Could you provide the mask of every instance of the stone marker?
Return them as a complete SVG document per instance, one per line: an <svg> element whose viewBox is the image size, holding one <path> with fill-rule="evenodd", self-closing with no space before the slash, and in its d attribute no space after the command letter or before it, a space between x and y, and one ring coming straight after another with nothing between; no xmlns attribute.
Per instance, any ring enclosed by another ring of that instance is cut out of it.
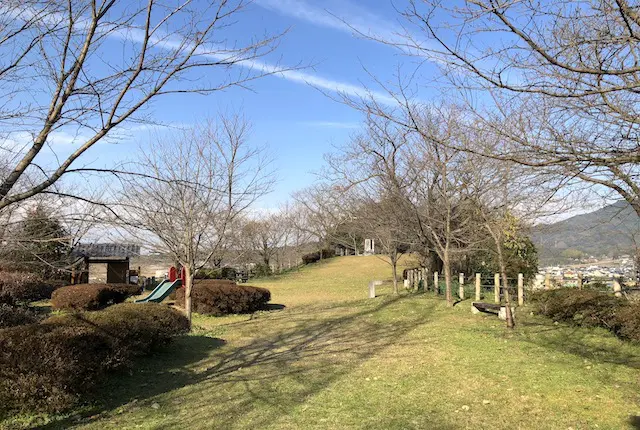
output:
<svg viewBox="0 0 640 430"><path fill-rule="evenodd" d="M437 293L435 294L439 294L439 289L438 272L434 272L433 276L434 280L434 291Z"/></svg>
<svg viewBox="0 0 640 430"><path fill-rule="evenodd" d="M369 284L369 298L374 298L376 297L375 292L375 285L376 285L375 281L370 281Z"/></svg>
<svg viewBox="0 0 640 430"><path fill-rule="evenodd" d="M475 278L475 297L476 301L480 301L481 299L481 275L480 273L476 273Z"/></svg>
<svg viewBox="0 0 640 430"><path fill-rule="evenodd" d="M506 306L502 306L499 311L498 316L500 320L505 320L506 322ZM513 307L511 307L511 314L513 318L515 314L515 308Z"/></svg>
<svg viewBox="0 0 640 430"><path fill-rule="evenodd" d="M459 276L459 296L460 300L464 300L464 273L460 273Z"/></svg>
<svg viewBox="0 0 640 430"><path fill-rule="evenodd" d="M616 297L622 297L622 289L619 276L615 276L613 282L613 290Z"/></svg>
<svg viewBox="0 0 640 430"><path fill-rule="evenodd" d="M494 276L494 297L495 303L499 304L500 302L500 276L497 272Z"/></svg>

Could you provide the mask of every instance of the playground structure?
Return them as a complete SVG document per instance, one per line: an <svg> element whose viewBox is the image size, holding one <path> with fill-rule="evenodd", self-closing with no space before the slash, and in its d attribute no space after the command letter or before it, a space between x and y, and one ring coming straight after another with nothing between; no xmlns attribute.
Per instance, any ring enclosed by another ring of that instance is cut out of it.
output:
<svg viewBox="0 0 640 430"><path fill-rule="evenodd" d="M159 303L166 299L175 289L184 285L186 275L184 267L180 272L180 276L178 278L178 270L173 266L168 270L169 277L161 282L149 295L144 298L135 301L135 303L147 303L151 302L155 303Z"/></svg>

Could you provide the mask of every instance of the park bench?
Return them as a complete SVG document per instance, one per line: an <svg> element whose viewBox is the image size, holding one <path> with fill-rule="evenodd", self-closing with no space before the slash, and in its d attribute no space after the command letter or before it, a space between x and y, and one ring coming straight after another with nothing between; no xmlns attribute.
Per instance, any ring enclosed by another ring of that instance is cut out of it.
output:
<svg viewBox="0 0 640 430"><path fill-rule="evenodd" d="M481 312L490 313L496 314L501 320L506 320L506 306L500 304L479 302L472 302L472 308L471 306L472 313L476 314ZM515 307L511 307L512 315L513 315L515 311Z"/></svg>

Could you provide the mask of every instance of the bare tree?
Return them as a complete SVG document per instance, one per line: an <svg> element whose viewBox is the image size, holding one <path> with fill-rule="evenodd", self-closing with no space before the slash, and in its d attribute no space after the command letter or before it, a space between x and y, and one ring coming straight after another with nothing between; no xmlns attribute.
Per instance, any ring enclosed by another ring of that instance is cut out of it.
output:
<svg viewBox="0 0 640 430"><path fill-rule="evenodd" d="M604 188L622 197L640 214L640 163L638 94L640 71L637 60L640 50L640 16L635 5L623 0L556 2L489 0L470 0L454 4L437 0L412 0L402 13L407 31L403 39L383 42L397 46L406 54L435 60L451 83L472 109L474 127L482 127L499 137L517 143L504 151L482 154L531 166L566 177L579 179L600 189ZM406 111L415 108L402 91L393 91L396 98ZM418 126L410 121L405 125Z"/></svg>
<svg viewBox="0 0 640 430"><path fill-rule="evenodd" d="M249 126L242 116L237 115L229 117L220 117L179 134L169 139L159 140L151 146L140 162L140 170L146 175L134 176L134 180L126 182L119 199L122 203L122 218L127 220L127 231L135 230L137 237L167 252L184 268L186 273L185 300L186 315L191 318L191 298L194 274L208 263L213 256L219 253L227 235L227 230L234 219L245 211L256 199L269 191L273 183L273 177L263 150L259 148L251 148L247 142Z"/></svg>
<svg viewBox="0 0 640 430"><path fill-rule="evenodd" d="M287 226L287 228L290 232L285 247L284 258L287 258L289 266L292 256L295 266L299 265L303 254L312 251L314 247L312 243L315 236L314 229L309 227L306 223L308 212L302 204L296 203L291 204L285 204L282 209L283 221Z"/></svg>
<svg viewBox="0 0 640 430"><path fill-rule="evenodd" d="M375 240L376 245L381 249L385 261L391 265L392 271L393 293L398 295L398 274L397 270L400 259L410 248L412 230L406 223L406 217L402 212L403 202L399 201L397 196L384 196L378 200L371 200L364 195L360 201L357 220L363 235Z"/></svg>
<svg viewBox="0 0 640 430"><path fill-rule="evenodd" d="M274 262L279 271L281 267L281 254L289 239L291 232L291 226L287 221L285 213L276 212L267 214L255 219L250 219L245 222L240 232L241 240L244 244L244 248L248 251L256 253L260 257L261 261L266 267L270 267Z"/></svg>
<svg viewBox="0 0 640 430"><path fill-rule="evenodd" d="M337 244L354 250L355 255L360 248L359 243L362 239L358 226L356 211L358 207L353 200L351 195L343 190L343 184L335 184L328 182L319 182L293 194L293 198L298 206L298 216L294 219L297 229L301 230L316 238L321 249L333 244Z"/></svg>
<svg viewBox="0 0 640 430"><path fill-rule="evenodd" d="M126 124L147 123L152 120L145 108L160 96L187 93L208 94L232 87L244 87L256 78L285 70L277 66L265 66L255 60L274 51L280 35L258 38L243 45L224 38L229 28L238 26L247 0L218 0L207 2L159 2L155 0L26 1L8 0L0 4L0 121L4 142L0 147L0 210L47 190L65 175L98 171L77 164L95 144L107 138L117 138L116 131L125 129ZM76 145L69 155L58 155L52 143L60 133L70 137ZM43 157L48 151L56 154L57 163L46 163Z"/></svg>
<svg viewBox="0 0 640 430"><path fill-rule="evenodd" d="M449 305L454 305L451 290L452 277L451 273L454 257L466 250L475 236L473 232L473 211L464 191L470 178L469 170L473 168L472 156L453 147L460 139L463 130L459 113L453 108L444 107L440 109L434 106L431 110L411 111L413 121L421 126L418 133L415 128L403 126L400 122L386 117L389 113L385 110L365 109L369 119L366 133L355 138L344 152L331 163L337 180L342 178L353 187L358 187L371 196L392 196L399 214L404 214L403 224L414 232L413 246L432 249L443 263L447 301Z"/></svg>

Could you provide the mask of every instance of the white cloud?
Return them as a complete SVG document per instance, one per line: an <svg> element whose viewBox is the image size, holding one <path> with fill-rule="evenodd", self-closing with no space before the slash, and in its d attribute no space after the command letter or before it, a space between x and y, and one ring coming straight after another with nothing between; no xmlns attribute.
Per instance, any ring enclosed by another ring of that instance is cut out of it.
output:
<svg viewBox="0 0 640 430"><path fill-rule="evenodd" d="M255 0L256 4L264 8L320 26L330 28L351 34L358 33L376 38L397 42L403 41L404 28L371 12L367 9L345 0L324 2L321 8L305 0Z"/></svg>
<svg viewBox="0 0 640 430"><path fill-rule="evenodd" d="M400 50L406 55L418 57L434 63L448 65L449 63L441 53L428 41L414 32L396 22L392 21L372 12L365 8L347 0L330 0L323 2L322 7L318 7L307 0L254 0L256 4L268 10L322 27L344 32L357 37L363 37L390 44Z"/></svg>
<svg viewBox="0 0 640 430"><path fill-rule="evenodd" d="M263 61L252 59L237 61L237 52L220 47L211 45L197 50L195 54L217 60L234 62L236 66L247 68L258 72L265 73L296 83L311 85L321 90L356 98L372 98L381 103L388 105L397 105L396 100L388 94L384 92L370 90L362 86L346 82L323 77L315 74L299 70L293 70L289 67L271 64ZM172 50L177 49L188 49L181 40L156 32L156 36L151 38L155 48ZM108 37L123 40L129 40L140 43L144 40L144 34L141 29L123 28L108 33ZM42 19L49 22L57 22L59 14L52 14ZM26 9L23 19L34 16L38 12ZM372 15L362 9L365 19L375 20ZM0 14L12 9L0 6ZM291 0L284 0L284 4L291 4L298 3ZM357 21L352 26L360 28L363 24ZM276 6L277 2L273 0L263 0ZM333 20L337 21L339 27L340 21L331 16ZM330 20L325 17L327 25ZM341 23L344 27L349 28L345 24ZM311 13L316 13L315 8ZM108 31L106 27L103 31Z"/></svg>
<svg viewBox="0 0 640 430"><path fill-rule="evenodd" d="M194 54L220 61L233 62L235 66L247 68L260 73L269 74L293 82L312 86L322 91L327 91L354 98L372 98L381 103L392 106L397 105L397 101L387 93L371 90L361 85L357 85L342 81L326 78L310 73L299 70L292 70L288 67L253 59L238 60L237 52L210 45L197 48ZM159 35L151 38L155 48L168 50L181 49L188 49L183 42L174 38ZM135 29L126 31L116 31L109 34L110 37L131 40L141 43L144 37L143 31Z"/></svg>

